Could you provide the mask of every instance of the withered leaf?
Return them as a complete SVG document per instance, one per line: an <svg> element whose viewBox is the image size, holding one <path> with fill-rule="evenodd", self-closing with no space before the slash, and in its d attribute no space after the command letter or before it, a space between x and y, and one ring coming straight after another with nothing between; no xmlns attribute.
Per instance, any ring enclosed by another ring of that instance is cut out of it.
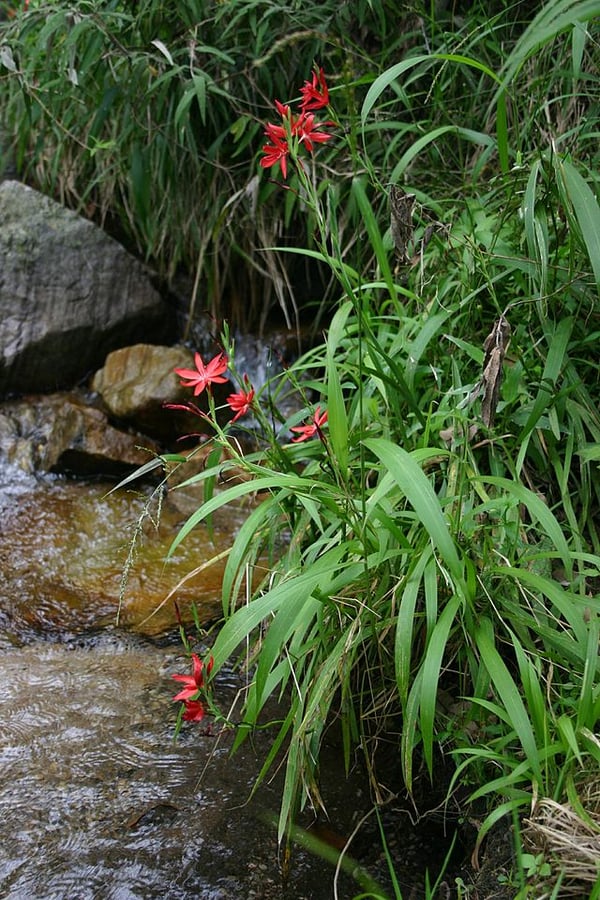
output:
<svg viewBox="0 0 600 900"><path fill-rule="evenodd" d="M408 249L414 237L414 229L412 218L415 205L415 195L406 193L399 185L391 185L389 195L390 203L391 233L395 251L400 262L408 262L410 258Z"/></svg>
<svg viewBox="0 0 600 900"><path fill-rule="evenodd" d="M399 265L416 265L422 257L423 253L435 233L449 232L449 227L437 221L430 221L425 230L421 239L417 241L415 237L415 228L413 222L413 215L416 203L415 195L405 192L403 188L397 185L391 185L389 194L390 206L390 222L391 234L396 255ZM430 218L425 211L423 214L426 218Z"/></svg>
<svg viewBox="0 0 600 900"><path fill-rule="evenodd" d="M493 427L498 402L502 376L502 368L505 356L510 342L511 328L506 318L502 314L494 325L484 344L484 354L483 369L481 381L481 387L483 391L482 406L482 420L487 427Z"/></svg>

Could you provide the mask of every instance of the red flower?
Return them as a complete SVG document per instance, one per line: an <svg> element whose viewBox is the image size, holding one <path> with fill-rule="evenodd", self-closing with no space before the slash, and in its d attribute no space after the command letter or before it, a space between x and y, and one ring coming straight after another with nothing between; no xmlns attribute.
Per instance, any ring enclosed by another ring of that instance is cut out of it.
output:
<svg viewBox="0 0 600 900"><path fill-rule="evenodd" d="M314 130L330 123L314 123L315 115L311 113L304 114L304 112L296 124L296 133L299 137L299 142L304 143L307 151L312 152L314 148L315 143L325 142L331 139L332 135Z"/></svg>
<svg viewBox="0 0 600 900"><path fill-rule="evenodd" d="M298 432L298 436L292 439L292 442L301 442L309 439L317 435L322 439L321 427L327 422L328 415L328 411L320 412L320 405L316 409L311 423L303 426L296 426L291 428L291 431Z"/></svg>
<svg viewBox="0 0 600 900"><path fill-rule="evenodd" d="M210 422L211 421L210 417L195 404L193 402L185 403L167 403L163 403L163 408L175 410L193 414Z"/></svg>
<svg viewBox="0 0 600 900"><path fill-rule="evenodd" d="M283 177L287 178L287 158L289 151L288 141L272 137L273 144L265 144L262 148L262 152L266 155L260 160L260 164L263 168L267 168L279 163ZM279 126L268 126L273 129Z"/></svg>
<svg viewBox="0 0 600 900"><path fill-rule="evenodd" d="M321 67L318 72L313 73L312 82L306 81L300 92L302 96L301 107L302 111L314 110L326 107L329 103L329 93L325 78L323 69Z"/></svg>
<svg viewBox="0 0 600 900"><path fill-rule="evenodd" d="M291 113L290 106L275 99L275 106L282 120L281 124L266 123L265 134L270 142L261 147L264 157L259 161L262 168L269 168L279 163L283 177L287 178L287 160L290 153L290 141L297 138L298 145L303 143L308 152L312 152L316 143L323 143L331 139L332 135L316 130L320 127L334 125L333 122L316 123L314 114L307 111L311 109L318 109L328 105L329 95L322 68L318 73L314 72L312 84L307 81L301 91L303 99L300 105L301 112L297 117Z"/></svg>
<svg viewBox="0 0 600 900"><path fill-rule="evenodd" d="M185 710L183 716L183 720L188 721L198 722L202 720L205 714L205 710L203 705L200 701L194 700L185 701Z"/></svg>
<svg viewBox="0 0 600 900"><path fill-rule="evenodd" d="M255 395L255 391L251 387L246 375L244 378L244 383L247 389L230 395L226 401L235 414L231 421L232 423L242 416L248 413L253 403Z"/></svg>
<svg viewBox="0 0 600 900"><path fill-rule="evenodd" d="M313 149L313 143L328 141L332 136L323 132L316 132L314 128L325 126L334 125L334 122L315 123L315 115L303 109L299 116L294 117L290 111L290 107L276 100L275 104L278 111L287 126L268 123L265 128L265 133L275 145L286 143L289 137L297 137L300 142L304 142L307 149L310 153Z"/></svg>
<svg viewBox="0 0 600 900"><path fill-rule="evenodd" d="M228 361L222 352L216 356L205 365L199 353L195 353L194 358L196 370L177 368L174 370L182 379L180 383L186 387L194 387L194 396L198 395L207 387L213 383L224 383L228 381L228 378L222 377L228 366Z"/></svg>
<svg viewBox="0 0 600 900"><path fill-rule="evenodd" d="M172 678L186 685L178 694L173 697L173 701L183 701L187 705L191 698L195 696L204 686L204 664L196 654L192 654L192 675L173 674ZM214 661L211 657L206 667L206 674L209 675L212 669Z"/></svg>
<svg viewBox="0 0 600 900"><path fill-rule="evenodd" d="M277 110L283 120L288 120L291 122L293 117L292 117L289 105L287 104L282 104L279 100L275 99L274 103ZM280 126L271 126L277 129L282 127Z"/></svg>

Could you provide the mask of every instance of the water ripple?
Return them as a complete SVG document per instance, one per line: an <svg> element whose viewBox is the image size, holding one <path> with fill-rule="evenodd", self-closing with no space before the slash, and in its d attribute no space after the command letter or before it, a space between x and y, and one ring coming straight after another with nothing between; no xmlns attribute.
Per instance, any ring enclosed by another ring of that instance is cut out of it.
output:
<svg viewBox="0 0 600 900"><path fill-rule="evenodd" d="M0 651L0 769L0 897L12 900L236 900L251 895L262 900L330 900L320 873L308 895L296 888L286 895L278 882L276 842L270 827L255 817L262 806L247 803L258 765L257 747L266 750L266 733L260 732L255 745L248 742L232 761L227 754L231 736L220 742L199 728L185 726L177 745L172 740L176 714L170 673L181 670L186 661L149 643L106 635L90 646L70 647L45 643ZM217 693L227 709L240 686L231 675L218 680ZM276 790L266 785L260 804L276 809Z"/></svg>

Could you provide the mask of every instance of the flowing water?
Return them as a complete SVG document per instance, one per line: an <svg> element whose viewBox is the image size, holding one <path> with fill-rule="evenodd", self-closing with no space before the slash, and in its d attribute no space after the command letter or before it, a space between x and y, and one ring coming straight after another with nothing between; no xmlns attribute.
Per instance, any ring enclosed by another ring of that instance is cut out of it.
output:
<svg viewBox="0 0 600 900"><path fill-rule="evenodd" d="M265 788L257 801L247 803L261 754L260 749L249 744L232 760L229 755L230 735L218 735L202 725L187 725L176 744L172 741L175 719L171 671L187 671L185 660L176 661L175 652L121 635L106 633L101 638L77 644L33 644L17 649L6 649L0 657L4 689L0 709L0 764L3 772L0 793L0 896L26 900L170 898L330 897L331 887L325 888L317 861L298 855L288 886L280 878L274 833L265 816L276 811L277 799L273 788ZM220 678L217 689L220 701L233 700L238 686L233 676Z"/></svg>
<svg viewBox="0 0 600 900"><path fill-rule="evenodd" d="M178 640L172 602L153 614L157 604L192 566L218 553L230 538L238 522L216 523L211 536L199 529L168 567L164 563L165 552L184 517L166 504L160 522L136 556L121 603L119 596L129 533L145 501L131 494L105 496L107 487L53 479L40 481L4 466L0 497L0 677L0 897L18 900L195 898L330 897L333 871L316 857L297 851L288 881L283 882L272 818L278 807L277 785L267 785L249 802L252 786L270 740L264 732L230 758L231 731L221 732L203 722L185 724L177 742L173 740L177 707L171 700L178 687L170 675L190 670ZM217 565L176 592L182 609L193 598L204 617L218 610L218 585L222 569ZM232 706L241 686L238 676L225 672L216 679L216 697L223 710ZM122 626L114 626L120 604Z"/></svg>
<svg viewBox="0 0 600 900"><path fill-rule="evenodd" d="M0 500L0 897L15 900L187 900L277 900L328 900L334 896L334 867L315 853L295 847L289 872L283 879L273 820L279 806L280 776L250 793L271 738L267 730L259 733L231 758L232 730L220 731L211 722L186 723L176 743L173 739L178 705L171 700L178 687L170 675L190 670L178 639L173 603L159 603L188 570L224 548L239 522L232 516L210 534L198 528L170 566L163 565L166 551L185 515L166 504L160 524L137 554L124 593L121 582L129 532L145 501L131 494L106 496L106 487L54 479L40 482L4 466ZM368 797L361 780L345 781L337 747L322 771L326 800L335 832L327 843L339 844L354 828L359 810L368 808ZM219 564L176 592L184 610L193 598L206 618L218 611ZM238 675L222 671L216 678L215 698L223 710L233 709L242 684ZM361 891L355 881L343 874L336 882L337 897L349 900ZM394 838L402 862L412 872L423 867L419 858L410 864L402 836ZM380 849L372 839L366 855L379 865ZM121 605L120 626L114 625Z"/></svg>

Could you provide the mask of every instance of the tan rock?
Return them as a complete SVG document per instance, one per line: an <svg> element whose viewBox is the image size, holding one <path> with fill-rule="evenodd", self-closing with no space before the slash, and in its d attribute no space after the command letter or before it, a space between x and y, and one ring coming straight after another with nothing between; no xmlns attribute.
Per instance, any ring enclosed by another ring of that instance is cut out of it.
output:
<svg viewBox="0 0 600 900"><path fill-rule="evenodd" d="M162 406L166 402L180 402L189 398L191 392L180 388L178 377L173 370L177 367L191 368L192 364L192 355L189 349L145 344L138 344L109 353L102 369L97 372L92 381L92 389L100 394L111 415L121 419L134 419L147 414L150 409Z"/></svg>
<svg viewBox="0 0 600 900"><path fill-rule="evenodd" d="M210 426L194 415L164 407L169 403L185 404L191 401L207 412L206 395L194 399L192 389L181 387L175 368L194 368L193 352L188 348L141 344L137 344L109 354L102 369L97 372L92 381L92 389L100 395L110 415L120 421L127 421L137 429L167 443L171 446L176 444L179 438L186 435L211 432ZM231 386L223 385L228 394Z"/></svg>

